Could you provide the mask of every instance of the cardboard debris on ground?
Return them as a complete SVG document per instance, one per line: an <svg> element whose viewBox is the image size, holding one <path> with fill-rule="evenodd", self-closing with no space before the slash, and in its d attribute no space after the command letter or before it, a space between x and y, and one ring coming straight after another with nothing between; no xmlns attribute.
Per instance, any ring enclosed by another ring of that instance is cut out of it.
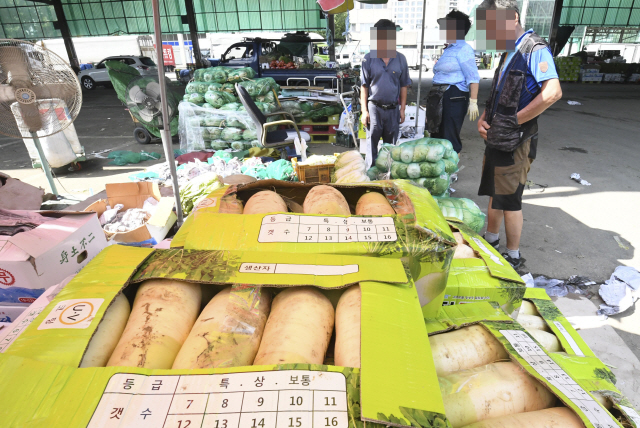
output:
<svg viewBox="0 0 640 428"><path fill-rule="evenodd" d="M0 172L0 208L8 210L39 210L44 196L44 190L33 186L11 177L5 174Z"/></svg>

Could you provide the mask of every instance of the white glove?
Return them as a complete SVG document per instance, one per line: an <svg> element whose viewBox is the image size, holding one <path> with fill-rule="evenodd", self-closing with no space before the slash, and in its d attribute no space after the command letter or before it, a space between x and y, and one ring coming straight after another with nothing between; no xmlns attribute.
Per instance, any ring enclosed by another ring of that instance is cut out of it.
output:
<svg viewBox="0 0 640 428"><path fill-rule="evenodd" d="M471 121L475 121L478 117L479 116L479 112L477 103L477 99L470 99L470 101L467 114L468 114Z"/></svg>

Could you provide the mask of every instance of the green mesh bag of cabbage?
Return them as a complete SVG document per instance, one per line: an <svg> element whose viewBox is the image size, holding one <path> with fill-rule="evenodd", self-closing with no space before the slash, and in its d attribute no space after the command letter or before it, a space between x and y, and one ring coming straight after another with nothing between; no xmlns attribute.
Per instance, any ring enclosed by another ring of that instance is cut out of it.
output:
<svg viewBox="0 0 640 428"><path fill-rule="evenodd" d="M445 217L450 217L459 219L465 224L479 234L484 227L486 216L472 200L464 198L440 197L435 197L435 199L442 212Z"/></svg>

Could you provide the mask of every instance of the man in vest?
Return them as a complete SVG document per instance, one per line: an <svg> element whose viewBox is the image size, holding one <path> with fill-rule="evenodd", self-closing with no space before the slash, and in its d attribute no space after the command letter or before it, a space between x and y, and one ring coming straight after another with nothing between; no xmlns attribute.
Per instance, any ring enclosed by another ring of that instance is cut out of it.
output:
<svg viewBox="0 0 640 428"><path fill-rule="evenodd" d="M485 238L494 248L499 249L499 232L504 217L507 242L504 257L516 269L524 262L519 250L521 234L523 225L522 196L530 166L536 156L538 133L537 117L562 97L562 93L552 54L546 42L531 30L524 31L519 21L520 14L515 0L484 0L477 8L477 51L494 50L504 52L495 73L490 96L486 103L486 107L478 122L478 130L486 145L481 180L478 195L491 196L488 211L488 223Z"/></svg>

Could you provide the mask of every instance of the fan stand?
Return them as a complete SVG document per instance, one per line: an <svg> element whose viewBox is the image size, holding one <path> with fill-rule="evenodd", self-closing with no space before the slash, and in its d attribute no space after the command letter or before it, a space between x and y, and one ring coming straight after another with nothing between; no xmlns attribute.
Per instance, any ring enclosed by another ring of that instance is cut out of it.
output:
<svg viewBox="0 0 640 428"><path fill-rule="evenodd" d="M50 186L52 192L57 198L59 195L53 177L50 166L44 154L39 138L37 137L37 133L31 132L32 138L37 149L40 160L40 163L44 171Z"/></svg>
<svg viewBox="0 0 640 428"><path fill-rule="evenodd" d="M178 227L182 226L183 220L183 214L180 197L180 192L174 154L172 144L166 86L164 70L164 61L162 47L160 16L159 0L152 0L152 4L154 28L154 36L156 47L157 66L158 70L158 82L160 87L162 119L161 121L163 125L160 130L166 159L169 165L173 186L173 190L175 201Z"/></svg>

